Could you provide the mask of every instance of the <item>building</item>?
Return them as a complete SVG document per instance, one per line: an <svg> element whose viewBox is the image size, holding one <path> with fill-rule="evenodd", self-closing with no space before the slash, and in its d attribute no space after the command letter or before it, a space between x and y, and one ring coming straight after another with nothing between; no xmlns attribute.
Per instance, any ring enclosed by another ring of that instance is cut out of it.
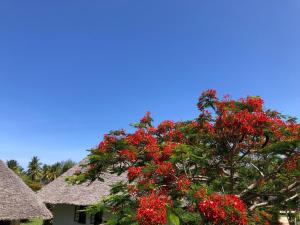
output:
<svg viewBox="0 0 300 225"><path fill-rule="evenodd" d="M42 218L43 220L47 220L52 218L52 214L46 207L38 198L34 192L23 182L21 178L16 175L13 171L8 168L4 162L0 160L0 225L16 225L20 224L20 220L38 218Z"/></svg>
<svg viewBox="0 0 300 225"><path fill-rule="evenodd" d="M91 183L87 182L82 184L75 184L73 185L66 182L65 178L72 175L76 172L82 170L80 164L78 164L56 179L42 188L38 193L39 198L50 208L53 214L53 225L67 225L90 224L100 224L104 222L105 216L99 214L95 215L87 215L80 211L87 206L94 204L98 202L110 193L110 186L115 183L121 181L126 180L124 176L118 176L114 174L103 174L104 182L98 180Z"/></svg>

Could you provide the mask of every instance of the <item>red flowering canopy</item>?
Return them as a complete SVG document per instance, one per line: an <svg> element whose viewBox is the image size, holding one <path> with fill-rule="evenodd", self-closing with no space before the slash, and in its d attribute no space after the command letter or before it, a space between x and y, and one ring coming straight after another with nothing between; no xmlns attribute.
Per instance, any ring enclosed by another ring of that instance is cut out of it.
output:
<svg viewBox="0 0 300 225"><path fill-rule="evenodd" d="M152 119L149 112L134 126L136 130L132 133L128 133L123 130L113 131L106 135L97 148L91 150L86 171L75 177L76 180L90 180L101 179L102 172L108 172L121 174L127 172L128 182L115 185L111 191L111 195L96 207L92 207L91 210L104 210L110 213L109 224L137 224L146 225L181 224L188 225L211 224L234 224L238 225L253 224L274 224L278 219L279 212L283 210L296 211L299 200L300 167L300 126L294 118L284 116L278 112L264 109L263 100L259 97L250 97L234 100L227 96L221 99L216 96L216 90L206 90L200 97L197 105L200 112L199 117L193 120L176 122L168 120L162 122L156 127L152 125Z"/></svg>

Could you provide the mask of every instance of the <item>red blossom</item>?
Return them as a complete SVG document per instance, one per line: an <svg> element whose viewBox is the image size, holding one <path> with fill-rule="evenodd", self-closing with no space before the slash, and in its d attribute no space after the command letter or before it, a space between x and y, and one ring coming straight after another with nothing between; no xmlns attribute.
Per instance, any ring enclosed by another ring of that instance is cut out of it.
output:
<svg viewBox="0 0 300 225"><path fill-rule="evenodd" d="M142 171L141 167L138 167L132 166L128 168L128 177L129 181L131 181L135 179L141 172Z"/></svg>
<svg viewBox="0 0 300 225"><path fill-rule="evenodd" d="M121 155L119 156L122 156L131 161L135 161L137 159L137 155L136 152L132 151L133 150L123 149L125 150L120 150L119 154Z"/></svg>
<svg viewBox="0 0 300 225"><path fill-rule="evenodd" d="M191 182L185 175L180 175L182 176L179 176L177 183L177 187L176 189L181 191L183 192L187 192L188 188L189 189Z"/></svg>
<svg viewBox="0 0 300 225"><path fill-rule="evenodd" d="M105 134L104 137L103 141L100 142L98 146L99 151L102 152L106 152L107 150L111 145L113 143L118 140L117 139L116 137L111 135Z"/></svg>
<svg viewBox="0 0 300 225"><path fill-rule="evenodd" d="M154 193L153 193L148 196L141 197L139 201L139 206L137 211L137 215L136 217L140 225L162 225L167 223L167 211L166 206L167 202L167 198L163 196L160 196Z"/></svg>
<svg viewBox="0 0 300 225"><path fill-rule="evenodd" d="M216 90L214 89L208 89L207 91L203 92L203 95L210 96L214 96L212 97L216 96Z"/></svg>
<svg viewBox="0 0 300 225"><path fill-rule="evenodd" d="M151 177L146 175L150 175L148 174L144 174L146 173L142 174L146 177L144 179L140 179L138 182L138 184L142 186L146 189L153 189L153 187L155 184L155 183L154 179L148 177Z"/></svg>
<svg viewBox="0 0 300 225"><path fill-rule="evenodd" d="M220 224L229 225L233 224L240 225L247 225L247 213L245 204L235 195L226 195L214 194L199 203L199 210L206 218L206 219L214 224Z"/></svg>
<svg viewBox="0 0 300 225"><path fill-rule="evenodd" d="M204 124L204 129L210 134L211 134L215 133L215 129L213 125L214 124L212 124L208 122L207 122L205 123Z"/></svg>
<svg viewBox="0 0 300 225"><path fill-rule="evenodd" d="M242 99L242 102L246 104L252 108L254 112L255 111L262 111L262 108L264 103L263 99L262 99L259 97L248 96L246 99Z"/></svg>
<svg viewBox="0 0 300 225"><path fill-rule="evenodd" d="M193 128L195 128L199 126L199 123L197 121L193 120L190 124Z"/></svg>
<svg viewBox="0 0 300 225"><path fill-rule="evenodd" d="M140 123L145 124L150 124L152 120L151 115L150 117L151 113L150 112L146 112L145 116L140 120Z"/></svg>
<svg viewBox="0 0 300 225"><path fill-rule="evenodd" d="M164 120L166 121L161 122L158 126L157 130L162 133L165 133L170 130L174 128L175 127L175 123L173 121L169 120Z"/></svg>
<svg viewBox="0 0 300 225"><path fill-rule="evenodd" d="M157 168L155 172L159 175L168 176L169 176L173 175L175 171L173 167L173 164L170 162L162 162L157 165Z"/></svg>
<svg viewBox="0 0 300 225"><path fill-rule="evenodd" d="M194 195L194 197L201 199L205 198L207 196L207 192L205 188L202 187L198 189Z"/></svg>
<svg viewBox="0 0 300 225"><path fill-rule="evenodd" d="M170 131L166 136L165 134L165 139L168 141L175 141L181 143L183 142L184 136L182 132L178 130L173 130L175 131Z"/></svg>
<svg viewBox="0 0 300 225"><path fill-rule="evenodd" d="M134 133L127 136L126 139L128 143L133 145L137 146L141 144L156 144L157 142L156 138L149 134L144 131L146 130L140 129L139 129L134 132Z"/></svg>
<svg viewBox="0 0 300 225"><path fill-rule="evenodd" d="M267 114L256 112L258 113L252 113L245 109L237 112L232 112L224 111L222 115L217 119L216 125L217 129L222 129L222 127L225 127L232 134L236 133L242 135L259 135L259 136L263 134L263 130L267 127L267 125L270 120L266 115Z"/></svg>
<svg viewBox="0 0 300 225"><path fill-rule="evenodd" d="M144 138L145 132L143 129L139 129L134 132L136 133L131 134L126 137L127 142L130 144L134 145L138 145L142 142Z"/></svg>
<svg viewBox="0 0 300 225"><path fill-rule="evenodd" d="M216 90L212 89L209 89L202 93L202 95L200 97L197 105L199 110L201 111L207 106L204 104L205 100L214 100L218 99L216 97Z"/></svg>
<svg viewBox="0 0 300 225"><path fill-rule="evenodd" d="M154 127L152 126L148 128L148 132L152 134L156 133L157 131L158 130Z"/></svg>
<svg viewBox="0 0 300 225"><path fill-rule="evenodd" d="M286 159L285 163L284 167L285 165L286 170L291 171L296 170L298 167L300 170L300 154L295 154L297 155L294 155Z"/></svg>
<svg viewBox="0 0 300 225"><path fill-rule="evenodd" d="M158 162L161 156L160 149L156 144L149 144L145 146L145 152L147 152L147 156L157 162L157 160Z"/></svg>
<svg viewBox="0 0 300 225"><path fill-rule="evenodd" d="M174 149L178 144L179 143L176 143L168 141L163 147L163 153L166 158L170 156L172 153L172 152Z"/></svg>

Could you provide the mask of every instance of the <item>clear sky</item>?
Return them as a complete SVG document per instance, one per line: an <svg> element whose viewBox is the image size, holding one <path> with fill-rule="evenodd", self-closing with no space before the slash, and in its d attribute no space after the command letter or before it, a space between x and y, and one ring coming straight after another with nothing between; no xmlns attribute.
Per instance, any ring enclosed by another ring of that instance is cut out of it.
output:
<svg viewBox="0 0 300 225"><path fill-rule="evenodd" d="M196 103L200 92L209 88L217 89L220 94L231 94L234 98L249 95L260 95L265 99L267 106L300 118L300 0L294 0L150 0L70 0L32 1L0 0L0 159L17 159L24 167L33 155L37 155L43 162L50 163L58 160L71 159L78 161L86 155L86 150L97 144L104 133L112 129L122 128L129 129L128 124L136 121L148 110L152 112L154 119L158 122L165 119L182 120L197 117Z"/></svg>

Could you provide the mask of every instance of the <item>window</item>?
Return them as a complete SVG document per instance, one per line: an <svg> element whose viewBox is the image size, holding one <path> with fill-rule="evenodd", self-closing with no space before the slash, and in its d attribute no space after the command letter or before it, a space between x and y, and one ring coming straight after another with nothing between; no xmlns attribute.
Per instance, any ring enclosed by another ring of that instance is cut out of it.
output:
<svg viewBox="0 0 300 225"><path fill-rule="evenodd" d="M103 222L102 220L102 216L103 216L102 212L98 212L98 213L91 215L90 220L90 224L94 225L98 225L102 223Z"/></svg>
<svg viewBox="0 0 300 225"><path fill-rule="evenodd" d="M83 210L87 207L84 206L75 206L75 208L74 221L79 223L82 224L86 224L86 213L81 210Z"/></svg>

